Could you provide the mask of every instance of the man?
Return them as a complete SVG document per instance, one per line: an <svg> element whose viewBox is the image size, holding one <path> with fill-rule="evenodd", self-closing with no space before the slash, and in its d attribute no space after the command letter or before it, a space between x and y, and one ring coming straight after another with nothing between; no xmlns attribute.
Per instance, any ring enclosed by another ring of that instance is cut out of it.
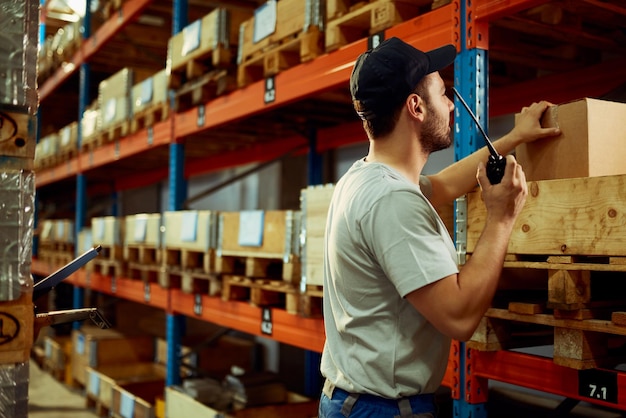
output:
<svg viewBox="0 0 626 418"><path fill-rule="evenodd" d="M326 339L320 370L326 379L320 405L319 418L352 417L434 417L436 413L433 394L440 385L446 369L451 339L464 341L470 338L493 298L513 225L524 204L527 193L525 175L513 156L507 156L504 177L498 185L490 185L485 167L489 152L484 148L432 176L422 176L421 172L430 154L451 146L450 115L455 107L446 94L444 82L438 72L454 61L456 50L451 44L425 54L395 37L358 57L351 76L350 85L355 110L361 118L370 143L368 156L356 162L336 185L328 215L325 243L324 312ZM488 214L485 226L471 258L459 271L453 242L434 208L452 201L475 188L477 179ZM524 109L514 129L494 144L502 155L508 154L520 143L558 134L558 129L542 129L538 120L550 103L541 102Z"/></svg>

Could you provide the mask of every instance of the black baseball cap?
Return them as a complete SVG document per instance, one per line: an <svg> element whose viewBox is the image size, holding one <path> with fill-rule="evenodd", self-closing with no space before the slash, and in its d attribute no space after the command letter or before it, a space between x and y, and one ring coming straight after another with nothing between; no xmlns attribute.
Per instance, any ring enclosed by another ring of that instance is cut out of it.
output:
<svg viewBox="0 0 626 418"><path fill-rule="evenodd" d="M376 47L360 55L357 59L350 78L350 87L352 100L357 100L362 103L364 110L358 113L362 120L370 120L381 114L385 114L391 111L411 94L421 79L428 74L441 70L453 63L456 56L456 48L452 45L446 45L428 52L423 52L396 37L385 40Z"/></svg>

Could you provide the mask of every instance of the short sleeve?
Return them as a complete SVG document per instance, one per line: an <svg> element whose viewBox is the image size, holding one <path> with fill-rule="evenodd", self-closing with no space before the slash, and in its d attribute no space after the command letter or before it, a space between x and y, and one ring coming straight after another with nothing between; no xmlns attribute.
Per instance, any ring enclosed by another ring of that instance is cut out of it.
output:
<svg viewBox="0 0 626 418"><path fill-rule="evenodd" d="M435 211L423 195L416 191L401 190L389 193L376 202L362 222L361 229L365 240L378 261L382 270L396 288L402 297L419 288L453 274L458 273L453 243Z"/></svg>

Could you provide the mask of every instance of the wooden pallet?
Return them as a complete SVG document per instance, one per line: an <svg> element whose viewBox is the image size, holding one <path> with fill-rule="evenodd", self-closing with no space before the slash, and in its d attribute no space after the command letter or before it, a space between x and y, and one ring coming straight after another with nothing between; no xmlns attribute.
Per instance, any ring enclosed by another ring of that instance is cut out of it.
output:
<svg viewBox="0 0 626 418"><path fill-rule="evenodd" d="M303 317L312 318L320 318L323 314L322 310L323 308L323 287L318 285L307 285L305 292L298 295L298 315Z"/></svg>
<svg viewBox="0 0 626 418"><path fill-rule="evenodd" d="M330 52L336 50L343 46L377 33L426 12L432 8L432 0L415 0L407 1L385 0L366 1L342 0L329 0L327 4L327 20L325 32L325 51Z"/></svg>
<svg viewBox="0 0 626 418"><path fill-rule="evenodd" d="M140 130L145 129L165 120L169 117L169 104L165 102L166 103L157 103L147 107L133 114L130 125L130 132L134 133Z"/></svg>
<svg viewBox="0 0 626 418"><path fill-rule="evenodd" d="M158 282L161 271L161 266L153 264L146 264L135 262L126 262L126 271L124 275L125 277L136 280L140 280L146 283L154 283Z"/></svg>
<svg viewBox="0 0 626 418"><path fill-rule="evenodd" d="M130 120L125 120L104 128L90 136L89 138L81 143L81 151L84 152L91 151L126 136L130 133Z"/></svg>
<svg viewBox="0 0 626 418"><path fill-rule="evenodd" d="M162 249L153 245L137 244L126 244L124 247L124 253L123 258L128 262L138 263L148 265L160 265L162 258Z"/></svg>
<svg viewBox="0 0 626 418"><path fill-rule="evenodd" d="M323 53L323 44L324 34L316 27L311 27L307 32L303 32L293 35L271 44L259 51L255 51L248 56L242 56L237 71L237 86L241 88L260 80L277 74L287 69L302 63L310 61Z"/></svg>
<svg viewBox="0 0 626 418"><path fill-rule="evenodd" d="M468 345L472 348L487 351L546 345L554 345L554 363L564 366L579 369L613 366L626 360L626 350L620 349L626 342L626 328L622 324L623 314L626 310L626 297L615 292L616 284L623 279L626 271L626 257L544 256L522 256L517 254L506 256L501 283L492 304Z"/></svg>
<svg viewBox="0 0 626 418"><path fill-rule="evenodd" d="M265 307L272 306L282 308L288 312L296 315L298 311L298 299L289 296L293 296L298 294L298 289L293 285L280 280L260 279L255 279L243 276L233 275L222 275L222 299L226 301L247 301L254 306Z"/></svg>
<svg viewBox="0 0 626 418"><path fill-rule="evenodd" d="M208 72L185 83L175 92L175 101L174 110L178 112L184 111L190 108L206 102L214 98L233 91L237 88L234 77L230 72L224 69L217 69Z"/></svg>
<svg viewBox="0 0 626 418"><path fill-rule="evenodd" d="M163 268L169 270L176 270L193 271L201 273L216 273L215 262L215 250L210 248L205 251L189 250L190 249L167 247L163 249Z"/></svg>
<svg viewBox="0 0 626 418"><path fill-rule="evenodd" d="M125 275L127 268L126 270L125 262L120 260L100 259L99 260L97 256L94 260L90 261L87 265L87 271L92 272L98 273L105 276L112 277L122 277Z"/></svg>
<svg viewBox="0 0 626 418"><path fill-rule="evenodd" d="M179 267L171 267L167 268L162 268L158 278L159 283L162 288L173 289L181 289L184 293L193 294L199 294L213 296L217 296L221 295L222 284L219 276L212 273L207 273L199 271L184 270Z"/></svg>
<svg viewBox="0 0 626 418"><path fill-rule="evenodd" d="M262 257L221 255L223 256L215 258L215 272L219 273L243 275L252 278L279 279L294 284L299 283L300 275L300 262L297 256L291 255L289 262L285 262L283 259Z"/></svg>

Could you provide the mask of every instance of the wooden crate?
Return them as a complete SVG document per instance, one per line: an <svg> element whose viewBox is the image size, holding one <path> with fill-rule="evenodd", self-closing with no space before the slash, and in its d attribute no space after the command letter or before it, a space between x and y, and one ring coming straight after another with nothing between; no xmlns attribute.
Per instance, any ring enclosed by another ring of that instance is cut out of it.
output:
<svg viewBox="0 0 626 418"><path fill-rule="evenodd" d="M111 364L150 361L154 358L154 338L146 335L127 335L111 329L103 329L84 325L80 330L72 330L72 375L74 380L82 386L86 384L86 367L96 368Z"/></svg>
<svg viewBox="0 0 626 418"><path fill-rule="evenodd" d="M238 65L237 86L243 87L251 83L276 74L286 69L311 60L323 53L322 4L319 0L283 0L276 2L268 2L256 10L254 16L241 24L238 57ZM267 22L274 21L270 16L275 16L275 27L267 27Z"/></svg>
<svg viewBox="0 0 626 418"><path fill-rule="evenodd" d="M132 382L150 382L154 381L161 382L165 379L166 371L165 365L158 364L150 362L142 362L136 363L132 362L130 363L119 363L106 365L95 368L87 367L86 369L87 379L85 388L88 402L94 406L96 410L105 411L111 411L113 404L113 390L115 386L122 386L127 383Z"/></svg>
<svg viewBox="0 0 626 418"><path fill-rule="evenodd" d="M431 10L433 0L376 0L368 1L346 0L327 0L326 7L325 50L329 52L336 50L343 46L377 33Z"/></svg>
<svg viewBox="0 0 626 418"><path fill-rule="evenodd" d="M558 255L607 256L626 256L626 248L624 244L626 233L626 175L538 181L528 182L529 194L524 207L515 224L507 251L510 254L526 254L548 256ZM467 254L473 252L485 222L486 210L479 191L468 193Z"/></svg>
<svg viewBox="0 0 626 418"><path fill-rule="evenodd" d="M561 134L556 137L544 139L520 145L516 149L516 157L524 169L527 180L543 180L600 176L626 174L626 149L623 145L626 140L626 132L623 128L623 122L626 117L626 104L588 98L574 101L550 107L542 119L542 126L550 127L557 126L561 129Z"/></svg>
<svg viewBox="0 0 626 418"><path fill-rule="evenodd" d="M243 267L243 271L239 271L248 277L265 277L280 278L286 281L297 283L300 277L300 233L301 211L285 211L275 210L273 211L256 211L222 212L219 217L219 232L216 265L217 272L224 273L238 273L238 265Z"/></svg>
<svg viewBox="0 0 626 418"><path fill-rule="evenodd" d="M318 401L310 399L294 393L288 393L288 402L282 404L254 407L228 412L218 411L197 401L174 386L166 387L165 394L166 400L165 404L166 408L166 417L171 418L206 417L209 418L308 418L315 417L318 412Z"/></svg>

